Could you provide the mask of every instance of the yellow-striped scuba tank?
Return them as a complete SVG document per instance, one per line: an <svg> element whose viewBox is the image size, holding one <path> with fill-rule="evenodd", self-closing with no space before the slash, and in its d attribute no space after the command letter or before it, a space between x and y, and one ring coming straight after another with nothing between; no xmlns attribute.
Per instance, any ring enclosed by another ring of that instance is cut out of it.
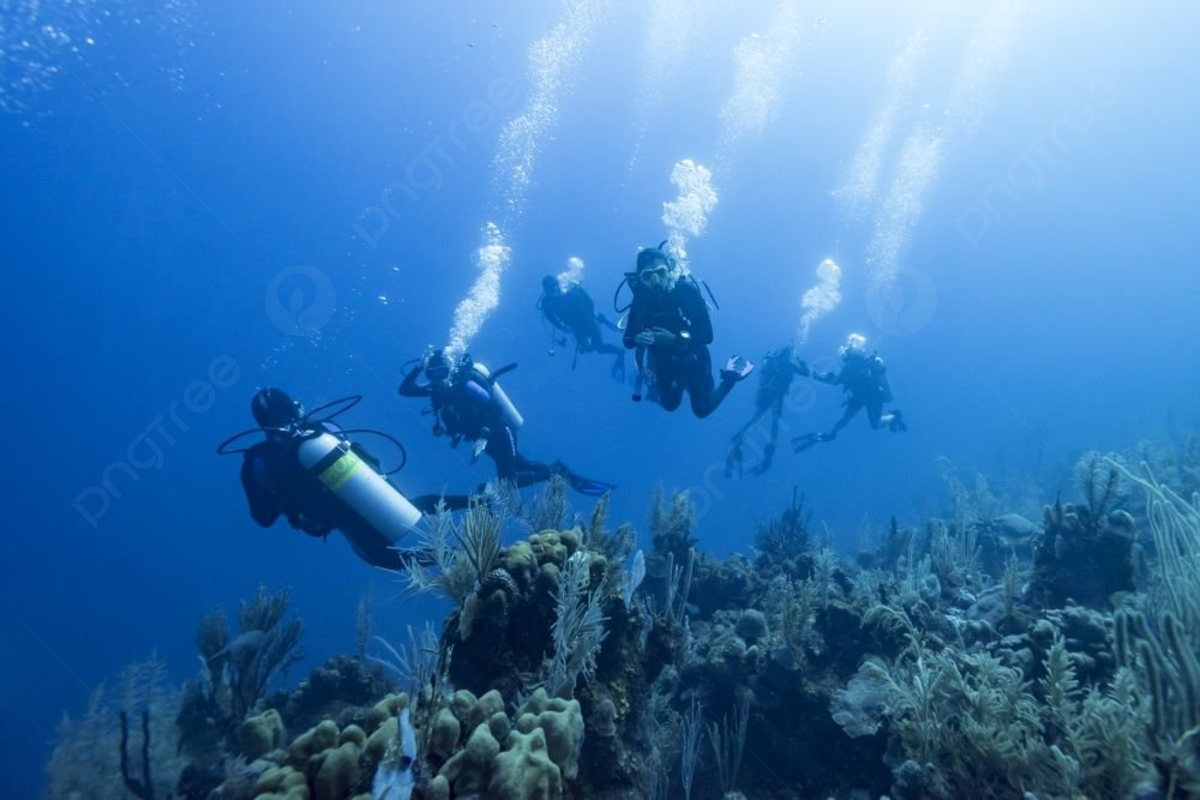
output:
<svg viewBox="0 0 1200 800"><path fill-rule="evenodd" d="M297 460L326 488L394 544L417 525L423 515L398 490L353 451L349 442L328 432L323 432L304 439L297 449Z"/></svg>

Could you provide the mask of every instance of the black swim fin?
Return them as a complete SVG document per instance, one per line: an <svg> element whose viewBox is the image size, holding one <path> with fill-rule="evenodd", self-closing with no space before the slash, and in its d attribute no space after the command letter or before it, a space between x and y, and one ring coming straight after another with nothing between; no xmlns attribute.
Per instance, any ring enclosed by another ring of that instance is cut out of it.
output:
<svg viewBox="0 0 1200 800"><path fill-rule="evenodd" d="M794 447L794 453L801 453L819 443L832 441L834 437L826 433L813 433L795 437L791 440Z"/></svg>

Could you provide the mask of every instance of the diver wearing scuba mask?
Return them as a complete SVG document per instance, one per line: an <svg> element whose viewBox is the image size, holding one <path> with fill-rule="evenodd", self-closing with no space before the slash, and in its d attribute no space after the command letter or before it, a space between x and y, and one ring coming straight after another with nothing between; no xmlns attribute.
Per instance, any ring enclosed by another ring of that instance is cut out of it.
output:
<svg viewBox="0 0 1200 800"><path fill-rule="evenodd" d="M419 521L423 513L431 513L441 502L451 509L467 508L467 496L428 495L407 499L380 473L380 462L359 444L348 441L347 434L373 433L391 441L403 452L403 447L388 435L364 429L345 431L331 421L361 400L358 395L321 406L306 414L302 406L281 389L268 387L257 392L251 402L251 412L259 427L233 436L218 448L218 454L242 453L241 482L248 501L252 518L262 527L270 527L283 515L291 526L313 537L322 538L339 529L359 557L374 566L398 571L414 553L397 548L398 543ZM265 433L265 439L241 450L230 447L238 440L257 433ZM318 419L318 414L335 406L336 410Z"/></svg>
<svg viewBox="0 0 1200 800"><path fill-rule="evenodd" d="M405 376L398 391L401 396L430 399L435 420L434 436L450 436L452 448L465 440L472 444L472 462L485 453L494 461L498 479L523 487L546 481L559 474L572 488L584 494L599 496L614 488L611 484L583 478L558 461L548 465L525 458L517 449L517 431L525 422L496 379L517 367L513 363L492 373L466 353L456 360L444 351L431 348ZM419 380L423 372L427 380Z"/></svg>
<svg viewBox="0 0 1200 800"><path fill-rule="evenodd" d="M750 472L755 475L763 475L772 464L777 444L784 401L796 376L807 376L811 373L805 361L796 359L794 344L788 344L781 348L768 352L762 361L755 400L755 412L748 422L733 436L726 462L725 477L743 477L743 445L757 425L766 415L770 414L770 424L767 443L762 448L760 459Z"/></svg>
<svg viewBox="0 0 1200 800"><path fill-rule="evenodd" d="M596 312L592 296L578 283L572 283L565 288L560 285L558 278L548 274L542 281L543 291L537 306L546 321L556 330L569 334L574 338L576 355L596 352L614 355L615 359L610 372L613 379L623 382L625 378L625 352L621 347L604 342L601 325L618 330L605 316Z"/></svg>
<svg viewBox="0 0 1200 800"><path fill-rule="evenodd" d="M673 411L681 404L684 391L688 393L693 413L700 419L714 412L734 386L754 370L753 363L735 355L726 362L719 385L713 381L711 357L708 346L713 340L713 330L708 308L697 282L686 275L673 258L663 250L664 242L659 247L643 249L638 255L636 270L625 275L633 293L623 340L625 348L637 350L639 380L649 384L652 396L666 410Z"/></svg>
<svg viewBox="0 0 1200 800"><path fill-rule="evenodd" d="M884 360L875 352L868 352L866 338L858 334L851 334L839 351L843 366L839 372L812 373L815 380L834 385L841 385L848 396L845 401L845 412L829 432L809 434L792 439L795 452L800 453L817 444L835 440L838 434L861 410L866 409L872 429L877 430L885 427L895 433L907 431L902 413L896 408L884 414L884 405L894 399Z"/></svg>

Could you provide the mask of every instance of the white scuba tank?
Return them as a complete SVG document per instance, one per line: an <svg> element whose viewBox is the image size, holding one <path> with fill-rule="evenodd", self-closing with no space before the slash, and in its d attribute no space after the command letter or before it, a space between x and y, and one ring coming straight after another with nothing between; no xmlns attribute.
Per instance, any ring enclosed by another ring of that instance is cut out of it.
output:
<svg viewBox="0 0 1200 800"><path fill-rule="evenodd" d="M423 515L400 492L352 451L349 443L329 433L323 433L302 442L298 450L298 459L321 483L389 540L395 544L418 523Z"/></svg>
<svg viewBox="0 0 1200 800"><path fill-rule="evenodd" d="M493 399L500 411L503 419L511 428L516 429L522 427L524 423L523 418L498 382L490 384L490 372L485 365L475 362L471 366L484 380L486 385L490 385Z"/></svg>

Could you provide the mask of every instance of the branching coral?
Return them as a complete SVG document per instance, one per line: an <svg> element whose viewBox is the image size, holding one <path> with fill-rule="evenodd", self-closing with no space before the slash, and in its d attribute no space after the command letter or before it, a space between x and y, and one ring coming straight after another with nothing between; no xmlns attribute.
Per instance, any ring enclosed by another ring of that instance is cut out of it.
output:
<svg viewBox="0 0 1200 800"><path fill-rule="evenodd" d="M979 587L983 580L979 570L979 560L978 527L972 524L956 525L953 529L940 520L933 520L930 524L930 551L931 567L942 585L953 587Z"/></svg>
<svg viewBox="0 0 1200 800"><path fill-rule="evenodd" d="M484 498L472 498L470 508L461 523L457 523L443 501L439 503L434 513L426 516L426 522L418 531L420 543L402 578L408 594L438 593L457 603L464 601L495 564L499 551L503 521L491 512ZM481 573L481 566L488 569Z"/></svg>
<svg viewBox="0 0 1200 800"><path fill-rule="evenodd" d="M921 765L935 764L956 796L1001 797L1017 789L1045 796L1128 798L1144 773L1136 742L1141 720L1131 671L1120 670L1107 690L1098 687L1082 688L1061 636L1056 635L1043 664L1044 676L1034 688L1019 672L987 652L932 651L923 646L918 630L903 612L885 611L882 606L867 619L904 628L911 642L907 653L890 666L878 660L867 660L845 690L839 693L832 708L835 720L851 735L869 735L886 718L907 755Z"/></svg>
<svg viewBox="0 0 1200 800"><path fill-rule="evenodd" d="M1112 510L1125 498L1127 491L1122 481L1123 468L1119 456L1114 454L1105 456L1096 451L1089 451L1080 458L1075 467L1075 473L1079 488L1083 497L1089 523L1093 526L1100 525L1108 513Z"/></svg>
<svg viewBox="0 0 1200 800"><path fill-rule="evenodd" d="M564 697L572 695L579 676L588 681L592 679L596 666L596 658L607 634L598 594L589 590L590 574L589 555L579 552L569 558L560 576L556 604L556 616L552 627L553 655L544 666L545 685L551 697Z"/></svg>
<svg viewBox="0 0 1200 800"><path fill-rule="evenodd" d="M1157 557L1150 597L1159 614L1169 612L1181 621L1195 648L1200 650L1200 493L1186 499L1158 481L1148 465L1143 463L1146 478L1135 476L1118 461L1109 461L1114 469L1120 471L1131 481L1142 488L1146 496L1146 508Z"/></svg>
<svg viewBox="0 0 1200 800"><path fill-rule="evenodd" d="M695 522L695 508L686 491L673 493L669 507L665 506L663 500L663 492L661 486L655 489L650 526L654 551L660 554L672 554L677 561L683 561L689 551L694 548L696 541L691 535Z"/></svg>
<svg viewBox="0 0 1200 800"><path fill-rule="evenodd" d="M179 705L179 692L167 682L165 665L153 654L147 661L131 664L121 674L119 692L112 692L101 686L91 694L86 712L78 719L64 718L58 728L56 745L47 768L50 799L59 800L123 800L127 795L122 778L120 713L130 712L145 720L133 744L138 754L139 778L145 784L147 770L151 773L148 792L165 798L171 791L183 764L177 752L178 740L175 718Z"/></svg>
<svg viewBox="0 0 1200 800"><path fill-rule="evenodd" d="M810 514L805 513L803 496L794 488L791 503L778 517L760 525L757 533L755 546L760 558L775 563L788 562L803 556L808 550L808 525Z"/></svg>
<svg viewBox="0 0 1200 800"><path fill-rule="evenodd" d="M1140 695L1150 697L1150 713L1145 718L1145 737L1159 781L1168 798L1173 798L1178 788L1191 797L1200 792L1200 671L1194 648L1178 619L1169 611L1162 614L1157 627L1151 628L1141 614L1123 611L1117 613L1117 654L1122 670L1140 679Z"/></svg>
<svg viewBox="0 0 1200 800"><path fill-rule="evenodd" d="M271 679L305 657L300 645L304 630L304 623L298 618L284 619L291 595L285 590L271 595L264 586L260 585L253 600L241 602L239 612L240 635L227 646L234 700L233 715L239 722L265 695Z"/></svg>

